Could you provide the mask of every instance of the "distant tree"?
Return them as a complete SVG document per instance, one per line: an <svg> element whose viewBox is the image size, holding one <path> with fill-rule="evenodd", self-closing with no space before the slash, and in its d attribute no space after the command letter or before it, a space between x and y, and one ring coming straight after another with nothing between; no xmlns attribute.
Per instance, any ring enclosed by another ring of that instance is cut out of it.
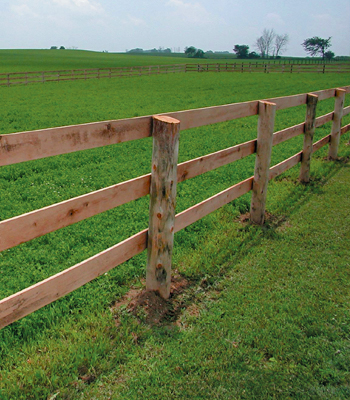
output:
<svg viewBox="0 0 350 400"><path fill-rule="evenodd" d="M331 60L335 57L335 53L329 50L330 51L325 52L324 56L325 56L326 59L330 61Z"/></svg>
<svg viewBox="0 0 350 400"><path fill-rule="evenodd" d="M186 55L190 57L193 57L195 54L197 50L194 46L189 46L191 47L186 47L184 52L185 52Z"/></svg>
<svg viewBox="0 0 350 400"><path fill-rule="evenodd" d="M204 58L205 53L204 52L202 49L198 49L193 46L190 46L185 48L185 53L188 57L197 58Z"/></svg>
<svg viewBox="0 0 350 400"><path fill-rule="evenodd" d="M126 52L131 53L142 53L145 51L141 48L136 48L132 49Z"/></svg>
<svg viewBox="0 0 350 400"><path fill-rule="evenodd" d="M253 51L254 52L251 52L248 54L248 58L251 59L255 59L260 58L259 54L257 54L257 53Z"/></svg>
<svg viewBox="0 0 350 400"><path fill-rule="evenodd" d="M263 35L256 39L255 45L256 49L260 52L262 58L268 58L270 53L273 49L273 45L276 35L273 29L264 29L262 34Z"/></svg>
<svg viewBox="0 0 350 400"><path fill-rule="evenodd" d="M325 55L326 51L330 46L331 48L331 36L327 39L323 39L319 37L316 36L311 38L305 39L301 46L303 46L305 51L311 55L312 57L318 55L322 56L322 59L325 59Z"/></svg>
<svg viewBox="0 0 350 400"><path fill-rule="evenodd" d="M202 49L197 49L193 57L196 58L204 58L205 53L204 52Z"/></svg>
<svg viewBox="0 0 350 400"><path fill-rule="evenodd" d="M57 46L51 46L50 50L51 49L52 50L56 50L57 48Z"/></svg>
<svg viewBox="0 0 350 400"><path fill-rule="evenodd" d="M239 44L235 45L233 50L236 54L237 58L242 59L248 58L249 45L237 45Z"/></svg>
<svg viewBox="0 0 350 400"><path fill-rule="evenodd" d="M60 46L60 50L65 50L65 47L64 46Z"/></svg>
<svg viewBox="0 0 350 400"><path fill-rule="evenodd" d="M275 39L275 41L274 54L276 58L280 56L286 49L286 47L289 41L289 37L288 34L281 34L283 35L276 34Z"/></svg>

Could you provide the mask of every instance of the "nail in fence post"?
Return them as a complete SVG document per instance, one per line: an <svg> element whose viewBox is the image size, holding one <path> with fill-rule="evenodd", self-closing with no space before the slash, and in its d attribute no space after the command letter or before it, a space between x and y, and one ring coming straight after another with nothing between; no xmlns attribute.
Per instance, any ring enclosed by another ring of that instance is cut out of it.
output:
<svg viewBox="0 0 350 400"><path fill-rule="evenodd" d="M177 167L179 143L180 121L170 117L164 116L153 116L153 143L152 166L150 194L150 208L148 242L148 249L146 277L146 289L156 291L165 299L170 296L171 272L171 265L174 234L175 215L177 172Z"/></svg>
<svg viewBox="0 0 350 400"><path fill-rule="evenodd" d="M318 96L313 94L307 94L307 106L305 123L304 134L303 152L302 155L301 166L299 178L301 182L306 183L310 182L310 168L311 158L313 146L313 138L315 131L316 109L318 100Z"/></svg>
<svg viewBox="0 0 350 400"><path fill-rule="evenodd" d="M273 134L276 109L276 104L259 100L259 111L258 130L257 145L255 169L254 176L252 194L250 214L251 221L257 224L262 225L264 222L265 206L267 194L267 189L269 178L269 171L271 158Z"/></svg>
<svg viewBox="0 0 350 400"><path fill-rule="evenodd" d="M346 90L342 89L336 89L334 114L331 133L331 137L328 156L328 160L333 160L337 159L340 136L341 125L342 119L343 109L345 98Z"/></svg>

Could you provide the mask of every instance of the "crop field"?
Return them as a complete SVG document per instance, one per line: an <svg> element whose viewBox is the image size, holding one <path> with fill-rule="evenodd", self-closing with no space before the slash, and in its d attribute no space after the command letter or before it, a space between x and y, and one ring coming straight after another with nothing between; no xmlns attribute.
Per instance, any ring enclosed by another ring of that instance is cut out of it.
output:
<svg viewBox="0 0 350 400"><path fill-rule="evenodd" d="M132 287L140 287L145 274L146 253L143 253L60 300L30 315L0 331L0 399L93 398L84 396L85 389L116 370L120 376L129 363L152 363L135 338L142 329L165 342L176 333L166 328L144 328L125 314L117 328L110 307ZM0 88L0 134L91 122L131 117L295 94L348 85L350 81L347 74L301 74L285 75L257 74L192 74L149 76L137 78L95 80ZM152 138L13 165L0 168L0 221L151 172ZM148 227L148 197L146 197L0 253L0 300L75 264ZM249 209L250 198L248 194L175 235L174 269L190 282L210 281L227 272L214 257L225 233L219 228ZM249 118L183 131L180 137L179 163L255 138L257 117ZM182 183L178 186L177 213L234 184L253 175L255 157L249 156L243 160ZM298 171L296 166L272 183L267 207L269 212L276 215L288 214L301 197L316 189L301 188L296 183ZM68 68L118 66L111 54L101 54L88 65L82 66L76 52L71 51L72 58L46 60L43 66L22 56L23 66L17 63L12 53L12 63L0 64L1 71L55 69ZM305 106L278 111L274 131L302 122L305 117ZM271 164L276 164L302 149L302 137L297 137L274 147ZM323 149L314 154L311 173L315 182L321 181L337 167L323 160L327 150ZM240 251L247 252L250 247L248 241L261 231L253 229L234 238L237 254L224 254L221 261L224 265L228 256L233 261ZM325 100L318 104L318 116L333 110L335 100ZM350 148L345 146L349 134L341 138L341 157L350 157ZM315 141L329 133L329 124L316 130ZM131 56L135 63L145 66L144 57ZM166 58L154 58L154 63L167 62ZM137 393L132 395L111 398L138 398ZM207 256L207 264L201 260L201 251ZM349 114L342 123L350 122ZM350 95L345 105L350 105ZM124 62L121 55L117 62Z"/></svg>

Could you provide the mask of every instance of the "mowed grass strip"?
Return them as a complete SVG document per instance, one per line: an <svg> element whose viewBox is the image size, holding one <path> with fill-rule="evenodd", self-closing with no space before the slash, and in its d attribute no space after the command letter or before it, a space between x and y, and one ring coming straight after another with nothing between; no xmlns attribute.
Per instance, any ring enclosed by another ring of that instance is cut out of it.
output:
<svg viewBox="0 0 350 400"><path fill-rule="evenodd" d="M151 341L158 328L150 328L127 313L121 320L122 329L117 329L109 307L144 276L146 254L142 254L68 296L0 331L0 398L44 398L59 392L60 398L74 398L96 380L103 383L103 377L113 372L121 381L129 375L122 375L130 361L150 357L151 353L140 353L149 336ZM17 88L3 88L1 133L63 125L70 123L79 123L141 115L291 94L349 84L345 76L301 76L254 75L204 74L184 76L143 77L133 80L90 83L86 85L77 82ZM152 140L145 140L27 163L1 168L1 220L6 218L149 172ZM147 227L149 199L145 198L30 242L0 254L0 289L2 298L41 280L90 256ZM243 255L247 253L264 231L245 228L235 237L230 235L233 217L249 209L249 194L176 235L174 267L196 287L211 287L213 281L220 281ZM256 117L183 132L180 139L180 162L256 137ZM338 168L338 164L323 162L326 149L315 154L312 166L313 185L306 187L296 184L298 174L295 169L285 174L271 185L268 211L273 214L289 215L291 210L315 190ZM179 185L178 210L184 209L253 174L254 161L252 157ZM276 120L276 130L303 121L306 108L283 110ZM276 163L300 150L303 138L294 138L290 144L278 145L272 159ZM342 138L341 157L349 156L349 148L344 146L349 134ZM322 113L331 111L334 103L327 101L320 104ZM329 125L316 132L321 137L329 132ZM184 295L197 300L195 289ZM225 238L233 242L231 246L224 242Z"/></svg>

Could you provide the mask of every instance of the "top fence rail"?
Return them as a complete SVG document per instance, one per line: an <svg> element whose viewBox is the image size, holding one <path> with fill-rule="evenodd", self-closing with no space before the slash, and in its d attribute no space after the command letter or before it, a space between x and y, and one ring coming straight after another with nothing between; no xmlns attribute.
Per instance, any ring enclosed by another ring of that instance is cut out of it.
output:
<svg viewBox="0 0 350 400"><path fill-rule="evenodd" d="M63 154L84 150L150 137L152 133L152 116L145 116L128 119L106 121L23 132L0 135L0 166L8 165ZM258 101L245 102L169 113L163 114L181 121L181 130L252 116L258 114ZM275 103L278 110L306 104L307 100L307 93L270 99L265 100ZM321 101L335 96L335 88L313 92ZM345 90L350 94L350 86L346 86Z"/></svg>
<svg viewBox="0 0 350 400"><path fill-rule="evenodd" d="M0 75L0 86L25 85L36 83L55 82L77 80L99 79L108 78L127 77L148 75L193 72L241 72L280 73L350 73L350 63L313 64L293 63L275 63L258 61L256 62L213 63L204 64L200 63L164 65L140 66L105 68L72 69L49 71L2 73Z"/></svg>

